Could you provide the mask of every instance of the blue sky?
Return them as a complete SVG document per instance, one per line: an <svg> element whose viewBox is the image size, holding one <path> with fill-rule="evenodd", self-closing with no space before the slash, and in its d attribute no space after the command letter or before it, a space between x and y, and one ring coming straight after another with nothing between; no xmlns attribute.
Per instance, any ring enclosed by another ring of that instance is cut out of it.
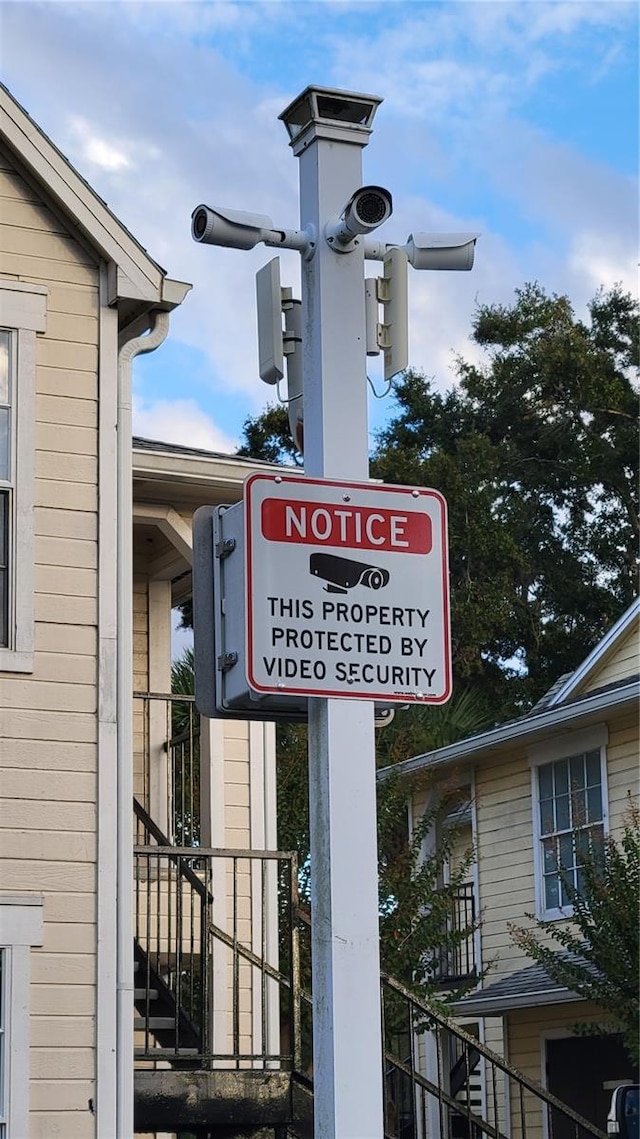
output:
<svg viewBox="0 0 640 1139"><path fill-rule="evenodd" d="M197 246L190 240L190 211L201 201L270 214L280 225L297 226L297 167L277 115L309 82L376 93L384 98L363 162L365 181L389 186L394 198L394 215L380 235L402 243L411 230L480 230L475 267L471 274L410 274L410 361L444 389L454 383L454 353L478 358L468 332L476 303L507 302L524 282L536 279L550 291L569 294L580 316L599 285L618 282L635 291L638 247L638 8L632 3L456 0L370 3L329 0L196 2L43 2L1 3L2 77L12 92L170 275L193 283L193 293L172 319L170 340L157 352L139 360L135 376L135 429L139 434L219 450L235 448L245 416L259 412L273 392L257 378L254 272L273 254L261 247L249 254ZM296 285L299 269L296 253L283 256L282 283ZM372 406L372 431L394 410L389 398Z"/></svg>

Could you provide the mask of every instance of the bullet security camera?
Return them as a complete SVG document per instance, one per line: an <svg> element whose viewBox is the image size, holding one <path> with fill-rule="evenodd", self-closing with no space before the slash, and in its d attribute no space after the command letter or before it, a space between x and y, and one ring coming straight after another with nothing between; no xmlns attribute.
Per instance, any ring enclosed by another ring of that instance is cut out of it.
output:
<svg viewBox="0 0 640 1139"><path fill-rule="evenodd" d="M388 583L390 575L388 571L368 564L337 556L321 553L315 553L310 556L310 573L327 581L329 585L325 587L328 592L345 593L359 584L375 590L382 588Z"/></svg>
<svg viewBox="0 0 640 1139"><path fill-rule="evenodd" d="M385 222L391 215L393 206L391 193L380 186L364 186L354 193L337 221L328 223L325 232L327 242L338 252L347 252L353 249L359 236L369 234Z"/></svg>
<svg viewBox="0 0 640 1139"><path fill-rule="evenodd" d="M421 232L410 234L403 248L411 265L416 269L467 271L472 269L476 241L480 234L476 233L456 233L434 234Z"/></svg>
<svg viewBox="0 0 640 1139"><path fill-rule="evenodd" d="M315 243L311 232L274 228L272 219L265 215L260 215L218 207L211 207L201 204L193 211L191 229L193 238L196 242L244 250L250 250L260 243L273 247L298 250L305 257L313 255Z"/></svg>
<svg viewBox="0 0 640 1139"><path fill-rule="evenodd" d="M271 217L223 208L214 208L201 204L193 211L191 228L193 239L197 242L244 250L252 249L274 230Z"/></svg>

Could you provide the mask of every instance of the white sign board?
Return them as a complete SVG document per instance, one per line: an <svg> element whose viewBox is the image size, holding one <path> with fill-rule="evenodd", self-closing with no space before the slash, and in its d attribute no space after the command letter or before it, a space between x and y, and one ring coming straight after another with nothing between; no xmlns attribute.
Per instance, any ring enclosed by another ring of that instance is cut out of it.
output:
<svg viewBox="0 0 640 1139"><path fill-rule="evenodd" d="M245 481L246 633L246 664L248 685L256 692L367 699L383 702L443 703L451 696L446 503L436 490L312 479L301 476L255 474Z"/></svg>

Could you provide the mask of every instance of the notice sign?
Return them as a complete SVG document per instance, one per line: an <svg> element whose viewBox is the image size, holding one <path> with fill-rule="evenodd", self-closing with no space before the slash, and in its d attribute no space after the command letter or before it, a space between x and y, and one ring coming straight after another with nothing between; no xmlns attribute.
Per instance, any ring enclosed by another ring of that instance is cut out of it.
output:
<svg viewBox="0 0 640 1139"><path fill-rule="evenodd" d="M255 692L369 699L381 702L443 703L451 694L446 505L440 493L427 489L257 474L247 478L244 489L247 602L246 655L248 684Z"/></svg>

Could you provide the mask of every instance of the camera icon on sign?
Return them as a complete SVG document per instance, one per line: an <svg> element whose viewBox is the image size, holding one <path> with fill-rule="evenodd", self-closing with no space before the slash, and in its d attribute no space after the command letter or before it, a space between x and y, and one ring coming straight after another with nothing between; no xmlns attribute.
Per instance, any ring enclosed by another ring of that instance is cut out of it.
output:
<svg viewBox="0 0 640 1139"><path fill-rule="evenodd" d="M381 589L389 583L390 575L388 571L372 565L333 555L321 553L313 553L310 558L310 572L313 576L320 577L328 583L325 587L327 592L344 593L359 585L375 590Z"/></svg>

